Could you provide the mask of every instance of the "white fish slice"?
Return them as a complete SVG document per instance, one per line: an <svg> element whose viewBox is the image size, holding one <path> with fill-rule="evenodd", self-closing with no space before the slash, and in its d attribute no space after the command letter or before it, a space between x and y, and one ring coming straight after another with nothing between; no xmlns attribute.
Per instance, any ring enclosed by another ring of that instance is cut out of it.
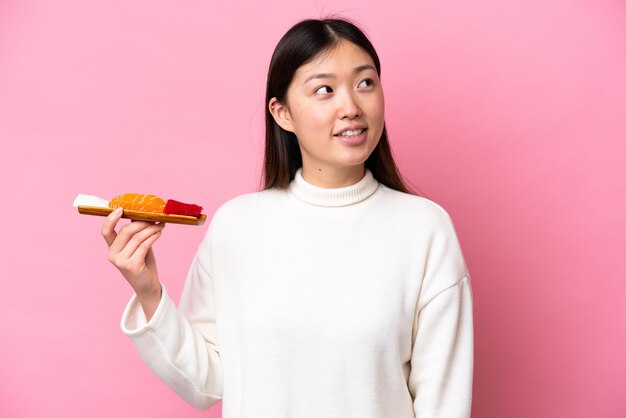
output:
<svg viewBox="0 0 626 418"><path fill-rule="evenodd" d="M109 208L109 201L105 199L101 198L97 196L85 194L78 194L73 203L73 207L83 206L100 207L105 208Z"/></svg>

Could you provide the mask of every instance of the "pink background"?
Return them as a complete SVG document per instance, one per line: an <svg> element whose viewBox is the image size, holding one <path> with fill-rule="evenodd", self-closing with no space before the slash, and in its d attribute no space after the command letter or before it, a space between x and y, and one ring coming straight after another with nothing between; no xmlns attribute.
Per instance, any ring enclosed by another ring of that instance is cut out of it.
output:
<svg viewBox="0 0 626 418"><path fill-rule="evenodd" d="M263 88L270 56L281 35L298 20L334 12L356 19L370 36L381 57L390 139L400 168L410 182L447 209L453 217L473 280L475 308L474 418L623 417L626 410L626 283L625 250L626 168L626 5L620 1L397 1L392 8L384 1L240 2L91 2L73 1L0 1L0 170L2 217L0 300L0 417L172 417L220 417L220 405L199 413L180 400L149 371L120 330L119 319L132 290L106 258L106 246L100 234L102 218L79 216L71 204L78 192L110 197L123 192L149 193L202 204L209 217L226 199L258 189L262 155ZM155 247L161 277L177 301L186 271L207 226L197 227L170 225Z"/></svg>

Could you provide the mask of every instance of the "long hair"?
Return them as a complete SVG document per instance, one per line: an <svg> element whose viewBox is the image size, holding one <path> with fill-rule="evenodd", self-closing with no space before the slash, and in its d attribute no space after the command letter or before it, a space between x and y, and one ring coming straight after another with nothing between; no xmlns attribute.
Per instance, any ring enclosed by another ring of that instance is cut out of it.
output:
<svg viewBox="0 0 626 418"><path fill-rule="evenodd" d="M302 164L301 152L295 134L283 129L277 124L269 110L267 105L273 97L282 102L298 68L323 53L330 51L340 40L344 39L355 44L368 53L374 62L379 78L381 73L380 60L373 46L364 33L354 24L344 19L329 18L321 20L307 19L292 26L280 40L275 49L271 59L267 80L265 106L265 152L263 168L263 189L278 188L283 189L287 187ZM365 162L365 166L379 182L395 190L417 195L406 183L400 174L394 161L388 140L386 128L384 125L381 137L376 147Z"/></svg>

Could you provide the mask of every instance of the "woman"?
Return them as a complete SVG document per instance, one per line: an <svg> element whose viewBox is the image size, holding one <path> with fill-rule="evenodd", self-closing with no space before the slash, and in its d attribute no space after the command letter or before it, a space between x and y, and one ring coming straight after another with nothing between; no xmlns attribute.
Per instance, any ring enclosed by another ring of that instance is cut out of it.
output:
<svg viewBox="0 0 626 418"><path fill-rule="evenodd" d="M121 214L115 212L106 219L102 232L109 246L109 257L136 291L122 316L122 327L151 369L178 394L196 408L208 408L222 399L223 417L359 417L470 417L473 365L472 295L469 275L451 219L443 208L428 199L408 193L393 162L384 125L384 104L379 59L371 43L357 27L343 19L304 20L290 29L278 43L270 64L267 86L265 183L263 191L241 195L223 204L215 213L190 268L178 309L159 280L151 246L160 236L164 225L135 221L114 232Z"/></svg>

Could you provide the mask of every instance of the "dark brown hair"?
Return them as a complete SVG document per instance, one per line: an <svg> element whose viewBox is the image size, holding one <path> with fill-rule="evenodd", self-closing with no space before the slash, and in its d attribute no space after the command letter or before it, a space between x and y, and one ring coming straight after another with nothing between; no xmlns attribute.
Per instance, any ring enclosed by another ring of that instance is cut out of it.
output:
<svg viewBox="0 0 626 418"><path fill-rule="evenodd" d="M265 104L265 151L263 171L263 189L278 188L286 188L302 164L301 152L295 134L282 129L275 121L268 108L268 103L273 97L282 102L298 68L321 54L329 51L342 39L352 42L369 54L374 62L379 78L381 71L379 58L373 46L364 33L354 24L344 19L334 18L321 19L323 20L306 19L291 27L279 41L272 56L268 73ZM401 176L393 159L387 136L386 127L384 127L378 144L364 164L379 182L393 189L407 193L418 194L406 185L406 181Z"/></svg>

